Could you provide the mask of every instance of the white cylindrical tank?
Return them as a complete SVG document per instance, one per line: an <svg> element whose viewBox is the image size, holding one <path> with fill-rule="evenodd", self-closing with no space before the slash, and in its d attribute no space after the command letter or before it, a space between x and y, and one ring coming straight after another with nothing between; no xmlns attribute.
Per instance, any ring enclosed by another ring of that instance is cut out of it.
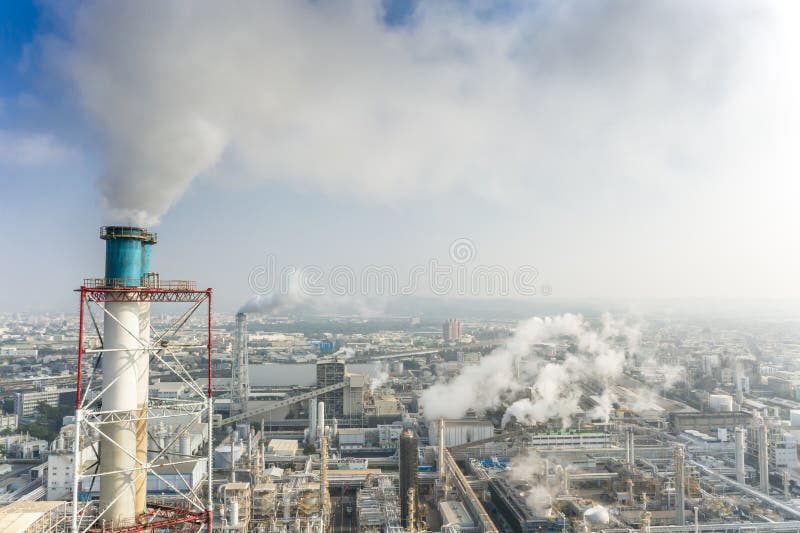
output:
<svg viewBox="0 0 800 533"><path fill-rule="evenodd" d="M401 361L396 361L391 363L390 368L390 373L395 376L400 376L403 374L404 370L404 363Z"/></svg>
<svg viewBox="0 0 800 533"><path fill-rule="evenodd" d="M794 410L790 410L790 423L792 427L800 427L800 409L792 409Z"/></svg>
<svg viewBox="0 0 800 533"><path fill-rule="evenodd" d="M140 407L138 400L139 381L142 365L141 359L148 356L142 349L138 337L140 330L140 306L138 302L107 302L104 318L104 350L102 365L104 384L107 388L103 396L103 410L136 413ZM129 472L135 469L137 464L133 457L138 457L137 423L128 421L102 423L102 431L108 436L101 438L100 472L128 471L103 475L100 479L100 507L106 509L105 516L118 521L133 521L137 512L136 477Z"/></svg>
<svg viewBox="0 0 800 533"><path fill-rule="evenodd" d="M180 455L185 457L191 455L191 435L185 434L180 436L179 443L179 451Z"/></svg>
<svg viewBox="0 0 800 533"><path fill-rule="evenodd" d="M233 527L238 527L239 523L239 504L237 499L232 499L229 504L229 509L230 525Z"/></svg>
<svg viewBox="0 0 800 533"><path fill-rule="evenodd" d="M312 397L308 402L309 429L308 434L308 442L312 443L315 442L317 433L317 414L316 399Z"/></svg>
<svg viewBox="0 0 800 533"><path fill-rule="evenodd" d="M721 412L728 412L733 410L733 397L728 394L709 394L709 406L712 411Z"/></svg>
<svg viewBox="0 0 800 533"><path fill-rule="evenodd" d="M325 407L324 402L318 402L317 427L317 435L319 439L325 435Z"/></svg>

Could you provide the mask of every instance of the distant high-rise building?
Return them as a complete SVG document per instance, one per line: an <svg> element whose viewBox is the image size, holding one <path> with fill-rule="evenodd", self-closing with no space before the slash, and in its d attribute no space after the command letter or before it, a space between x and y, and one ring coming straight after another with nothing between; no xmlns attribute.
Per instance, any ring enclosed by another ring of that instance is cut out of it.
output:
<svg viewBox="0 0 800 533"><path fill-rule="evenodd" d="M449 319L443 323L443 339L446 341L457 341L461 339L462 333L462 329L461 322L456 319Z"/></svg>

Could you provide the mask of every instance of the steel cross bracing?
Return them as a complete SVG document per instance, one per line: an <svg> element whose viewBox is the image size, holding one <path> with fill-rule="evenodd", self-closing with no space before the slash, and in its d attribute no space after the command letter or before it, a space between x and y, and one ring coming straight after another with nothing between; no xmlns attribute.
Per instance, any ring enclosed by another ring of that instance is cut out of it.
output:
<svg viewBox="0 0 800 533"><path fill-rule="evenodd" d="M84 286L80 290L80 323L77 372L76 429L73 442L72 531L144 531L177 526L194 531L211 531L213 516L212 488L213 478L212 414L213 410L211 373L212 351L211 320L211 289L198 290L152 288L108 289ZM100 368L103 354L114 351L103 348L102 318L109 320L137 339L139 346L135 349L144 352L150 365L158 364L171 380L183 383L185 394L180 398L149 398L143 411L103 410L103 396L119 378L105 383ZM92 497L105 475L128 473L133 480L147 483L147 478L160 483L170 495L158 503L148 498L144 513L127 522L111 522L103 518L105 512ZM137 332L128 331L117 317L102 304L117 301L136 302L183 302L192 304L162 332L150 325L150 335L143 341ZM134 422L147 419L147 459L143 460L110 437L104 426L120 422ZM133 468L99 472L100 438L105 446L110 446L126 455L134 464ZM208 383L204 388L197 383L179 357L177 351L187 349L199 351L204 360ZM203 426L205 443L197 448L175 450L182 437L196 431ZM182 329L195 314L202 314L205 309L203 342L197 342L197 332L189 334ZM155 432L164 428L169 423L169 438L156 436ZM187 469L202 476L201 483L187 477Z"/></svg>

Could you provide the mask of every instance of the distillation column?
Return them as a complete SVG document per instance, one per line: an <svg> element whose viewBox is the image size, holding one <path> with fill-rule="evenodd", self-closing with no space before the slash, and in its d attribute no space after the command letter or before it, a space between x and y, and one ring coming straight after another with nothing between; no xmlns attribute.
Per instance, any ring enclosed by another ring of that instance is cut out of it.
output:
<svg viewBox="0 0 800 533"><path fill-rule="evenodd" d="M112 525L130 523L146 508L146 476L138 462L147 460L147 422L142 415L146 412L149 377L149 353L146 348L149 340L149 306L144 306L139 302L129 302L120 297L120 301L107 302L104 317L103 359L102 364L104 392L102 398L103 411L114 411L115 421L102 423L102 430L106 436L101 438L100 461L100 493L100 506L104 513L101 520ZM138 287L142 285L143 268L149 269L149 250L155 240L153 235L141 228L118 227L106 227L100 237L106 241L105 285L114 288ZM144 329L148 332L147 339L143 342L140 336Z"/></svg>
<svg viewBox="0 0 800 533"><path fill-rule="evenodd" d="M317 431L317 413L316 398L312 398L308 400L308 416L309 420L308 433L308 443L312 444L316 441Z"/></svg>
<svg viewBox="0 0 800 533"><path fill-rule="evenodd" d="M418 440L416 435L411 429L406 429L401 433L399 447L400 490L401 524L408 530L416 530L415 522L417 514L417 501L416 494L418 483Z"/></svg>
<svg viewBox="0 0 800 533"><path fill-rule="evenodd" d="M736 481L741 484L744 484L746 479L745 470L745 458L746 436L746 429L738 426L735 430L735 451L736 473Z"/></svg>
<svg viewBox="0 0 800 533"><path fill-rule="evenodd" d="M439 477L444 487L446 487L445 449L445 443L446 439L445 422L444 418L440 418L438 428L439 433L438 438L438 463Z"/></svg>
<svg viewBox="0 0 800 533"><path fill-rule="evenodd" d="M685 525L685 451L683 445L678 445L673 450L673 460L675 472L676 511L677 511L676 521L677 525L681 526Z"/></svg>
<svg viewBox="0 0 800 533"><path fill-rule="evenodd" d="M325 436L325 406L324 402L318 402L317 425L317 437L320 439Z"/></svg>
<svg viewBox="0 0 800 533"><path fill-rule="evenodd" d="M768 434L769 429L765 419L759 418L757 420L758 446L758 455L759 475L760 491L765 494L769 494L769 461Z"/></svg>

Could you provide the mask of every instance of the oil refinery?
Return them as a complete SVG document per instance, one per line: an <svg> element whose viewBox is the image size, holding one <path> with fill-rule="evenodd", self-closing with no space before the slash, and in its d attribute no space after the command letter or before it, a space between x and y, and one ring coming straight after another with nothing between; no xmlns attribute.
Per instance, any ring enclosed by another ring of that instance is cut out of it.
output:
<svg viewBox="0 0 800 533"><path fill-rule="evenodd" d="M584 354L578 344L584 332L565 317L530 322L529 327L555 329L551 339L515 345L525 325L481 341L482 325L447 319L443 330L422 327L415 333L351 334L314 340L262 332L277 324L239 311L223 329L214 324L211 289L198 289L192 280L162 280L156 269L158 236L144 228L112 226L100 230L106 248L105 277L85 279L79 289L78 366L74 375L74 416L66 416L53 443L19 443L20 458L36 452L44 463L30 471L40 478L8 493L0 517L10 525L33 516L23 531L191 531L300 533L305 532L417 532L474 533L556 531L591 532L800 531L800 473L797 450L800 404L751 388L764 368L743 357L703 358L698 365L649 335L633 353L621 337L599 337ZM606 382L571 365L590 365L605 356L618 356L624 370ZM717 380L712 392L691 391L686 403L676 394L688 376ZM555 391L538 376L568 367L579 376ZM479 402L495 386L499 405ZM669 387L663 376L677 369L682 376ZM508 369L508 377L494 385L491 377ZM26 420L25 403L20 403L20 416Z"/></svg>

